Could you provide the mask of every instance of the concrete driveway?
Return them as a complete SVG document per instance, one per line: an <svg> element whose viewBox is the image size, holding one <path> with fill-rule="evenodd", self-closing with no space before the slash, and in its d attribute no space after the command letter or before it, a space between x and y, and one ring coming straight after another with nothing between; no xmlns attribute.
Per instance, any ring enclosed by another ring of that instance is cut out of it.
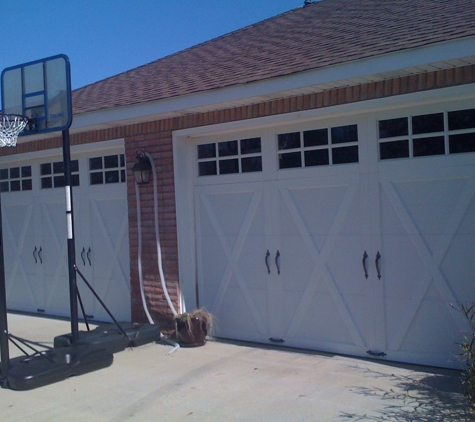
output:
<svg viewBox="0 0 475 422"><path fill-rule="evenodd" d="M166 353L172 348L164 344L150 344L115 354L111 367L29 391L0 390L0 421L13 421L184 421L277 421L288 422L311 421L474 421L467 411L460 387L459 374L455 371L390 364L339 356L286 349L267 348L241 343L210 341L203 347L178 350L170 356ZM9 314L9 331L15 335L52 346L54 337L71 331L66 321ZM18 355L14 348L10 347L12 357Z"/></svg>

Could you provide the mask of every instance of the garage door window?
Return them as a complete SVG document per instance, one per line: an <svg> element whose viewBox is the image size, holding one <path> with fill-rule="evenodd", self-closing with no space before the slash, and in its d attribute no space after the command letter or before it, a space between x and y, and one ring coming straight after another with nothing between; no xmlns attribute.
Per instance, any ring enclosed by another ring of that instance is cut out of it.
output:
<svg viewBox="0 0 475 422"><path fill-rule="evenodd" d="M52 162L40 164L40 183L41 189L45 189L56 188L65 186L64 169L64 164L62 161L58 162ZM78 160L71 160L71 182L72 186L79 186L79 164Z"/></svg>
<svg viewBox="0 0 475 422"><path fill-rule="evenodd" d="M382 120L378 121L380 160L441 155L458 153L475 152L475 109L470 109L450 112L445 112Z"/></svg>
<svg viewBox="0 0 475 422"><path fill-rule="evenodd" d="M202 144L197 146L198 172L198 176L208 176L241 173L258 172L262 171L261 137L243 139L217 142Z"/></svg>
<svg viewBox="0 0 475 422"><path fill-rule="evenodd" d="M23 166L21 167L15 167L3 169L0 169L0 188L1 192L6 192L23 191L32 190L32 177L31 166Z"/></svg>
<svg viewBox="0 0 475 422"><path fill-rule="evenodd" d="M125 158L124 154L116 154L112 155L95 157L89 159L89 177L90 185L97 185L115 183L126 183L125 162Z"/></svg>
<svg viewBox="0 0 475 422"><path fill-rule="evenodd" d="M279 169L307 167L341 164L354 163L358 163L358 136L357 125L346 125L342 126L279 134L277 138L278 148Z"/></svg>

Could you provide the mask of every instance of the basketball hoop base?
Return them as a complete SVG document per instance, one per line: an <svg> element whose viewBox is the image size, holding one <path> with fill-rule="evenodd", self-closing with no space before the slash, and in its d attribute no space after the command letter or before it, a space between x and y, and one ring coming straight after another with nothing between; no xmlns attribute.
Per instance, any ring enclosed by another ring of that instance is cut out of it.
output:
<svg viewBox="0 0 475 422"><path fill-rule="evenodd" d="M84 346L73 346L68 348L58 349L53 349L30 356L24 356L11 359L9 363L9 367L4 376L5 388L22 391L34 389L64 380L72 376L81 375L111 366L113 362L113 354L103 349L96 349L92 350L88 347Z"/></svg>

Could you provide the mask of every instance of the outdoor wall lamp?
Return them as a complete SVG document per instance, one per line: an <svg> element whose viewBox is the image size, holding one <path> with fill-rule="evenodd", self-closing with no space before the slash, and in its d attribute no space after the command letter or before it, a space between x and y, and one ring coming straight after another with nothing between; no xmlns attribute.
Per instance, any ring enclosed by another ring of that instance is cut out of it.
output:
<svg viewBox="0 0 475 422"><path fill-rule="evenodd" d="M134 174L137 185L149 183L151 168L151 164L149 158L142 153L137 153L136 157L138 161L133 165L132 170Z"/></svg>

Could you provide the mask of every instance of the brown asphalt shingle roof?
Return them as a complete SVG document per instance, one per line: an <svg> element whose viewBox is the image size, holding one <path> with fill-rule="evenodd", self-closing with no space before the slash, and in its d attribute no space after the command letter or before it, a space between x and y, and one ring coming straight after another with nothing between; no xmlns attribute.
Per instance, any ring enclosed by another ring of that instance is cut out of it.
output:
<svg viewBox="0 0 475 422"><path fill-rule="evenodd" d="M380 55L475 35L475 0L322 0L263 21L101 81L73 91L73 106L75 114L148 102L278 77Z"/></svg>

